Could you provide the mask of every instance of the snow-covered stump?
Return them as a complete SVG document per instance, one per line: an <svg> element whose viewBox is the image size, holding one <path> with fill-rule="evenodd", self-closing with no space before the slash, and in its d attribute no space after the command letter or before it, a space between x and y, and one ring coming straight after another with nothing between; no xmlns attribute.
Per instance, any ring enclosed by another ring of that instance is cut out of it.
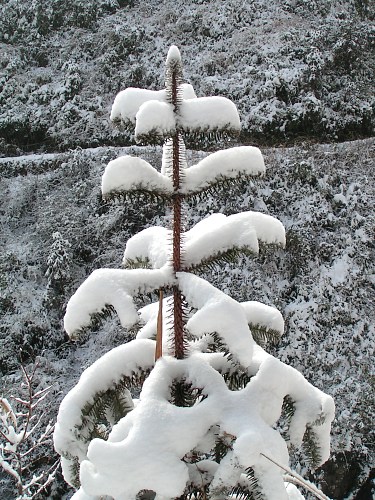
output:
<svg viewBox="0 0 375 500"><path fill-rule="evenodd" d="M196 165L188 166L185 153L184 136L236 134L240 131L239 117L234 103L222 97L196 98L193 88L182 81L182 65L179 50L172 45L166 60L166 89L158 91L128 88L116 97L110 119L135 126L135 138L140 143L159 142L164 143L161 172L142 159L126 156L110 162L102 177L103 198L137 199L141 195L161 198L170 203L172 214L171 227L149 227L127 241L123 259L125 270L103 269L94 271L69 300L65 317L65 328L69 335L76 335L109 311L117 313L124 328L140 324L135 340L109 351L83 373L79 382L64 399L60 408L54 436L55 448L62 456L63 473L67 482L78 489L74 499L96 499L104 495L120 500L137 498L143 490L154 492L157 499L188 498L259 498L273 500L303 498L292 483L314 490L290 470L288 445L308 444L314 467L328 459L330 426L334 415L334 400L307 382L299 372L275 359L260 346L277 339L283 334L283 318L277 309L251 300L239 303L196 275L202 268L233 260L241 253L257 255L260 243L285 246L285 231L280 221L268 215L251 211L233 215L213 214L186 231L182 224L183 202L212 191L218 186L265 174L265 168L261 152L255 147L237 147L210 154ZM160 293L160 300L137 311L133 297L155 291ZM281 435L276 428L282 414L289 422L288 435ZM134 398L133 388L141 389L139 399Z"/></svg>

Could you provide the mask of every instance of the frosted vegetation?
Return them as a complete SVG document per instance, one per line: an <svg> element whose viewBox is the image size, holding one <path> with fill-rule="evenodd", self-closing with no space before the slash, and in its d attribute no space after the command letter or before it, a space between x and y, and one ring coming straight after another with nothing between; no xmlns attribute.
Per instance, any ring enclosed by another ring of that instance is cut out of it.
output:
<svg viewBox="0 0 375 500"><path fill-rule="evenodd" d="M207 269L206 276L210 282L240 301L255 300L278 307L286 319L286 330L277 349L277 357L298 369L315 385L334 397L336 405L336 417L333 423L332 448L335 460L320 481L330 481L330 497L343 498L365 480L374 458L373 410L371 396L373 392L374 321L372 302L372 250L374 186L370 179L374 150L373 140L335 145L317 146L277 150L266 148L263 152L268 176L237 187L219 189L215 195L200 201L186 215L191 227L211 211L229 214L250 209L277 216L286 227L287 243L285 251L263 250L258 257L241 257L236 265L225 264L222 270ZM161 165L162 154L158 147L117 149L109 148L5 160L0 162L2 199L1 235L5 250L1 262L1 335L0 362L4 396L16 393L21 382L17 359L21 345L23 358L27 363L42 353L40 370L41 386L53 385L54 403L46 405L46 414L56 415L58 403L78 378L82 370L105 352L129 339L129 334L113 319L109 319L76 347L63 341L62 319L64 304L87 275L98 267L118 266L122 258L124 242L148 225L165 225L158 199L147 205L109 204L101 202L100 183L106 164L120 155L141 156L153 165ZM55 285L64 287L55 304L45 311L45 298L49 277L45 275L57 230L70 245L65 246L68 258L62 260L66 278ZM197 164L208 154L188 152L188 164ZM305 474L302 456L294 466Z"/></svg>
<svg viewBox="0 0 375 500"><path fill-rule="evenodd" d="M374 379L373 240L374 226L373 139L333 145L315 145L305 142L298 148L265 149L264 144L284 144L311 139L332 141L374 136L373 66L373 3L353 0L343 2L291 0L280 2L209 2L202 0L188 2L28 1L9 0L0 4L0 82L0 136L2 157L27 152L66 151L59 153L0 159L1 212L0 299L0 392L10 403L22 384L19 360L27 364L38 360L36 391L52 385L52 397L40 402L44 428L56 418L58 405L86 368L107 351L132 339L135 334L110 317L74 345L65 338L61 320L69 297L95 268L120 266L125 242L146 227L167 225L161 196L135 206L102 200L100 184L106 165L120 157L137 156L162 171L153 170L156 190L164 166L160 147L114 147L133 142L131 129L119 131L108 124L114 94L129 85L153 89L163 87L163 56L169 44L178 40L184 48L185 75L199 96L214 94L231 98L239 108L242 128L239 144L261 144L268 175L249 183L220 187L186 209L187 231L209 214L257 211L278 217L286 228L286 250L260 248L260 254L240 256L236 264L224 263L220 271L209 265L201 276L242 304L252 297L252 314L259 314L258 301L280 309L285 319L285 331L277 347L267 347L277 358L299 370L310 382L335 398L336 414L332 431L332 459L312 477L332 499L352 498L374 468ZM211 166L207 153L187 150L192 189L201 190L202 168L207 176ZM33 465L36 478L50 469L57 459L50 445ZM9 476L0 476L0 489L5 499L16 498ZM61 480L51 483L50 498L63 498L67 486ZM293 467L307 478L304 453L294 458ZM151 306L140 311L146 322L155 312ZM188 147L203 148L208 144L196 139ZM149 233L151 250L160 235ZM281 328L279 316L274 316L276 330ZM78 146L111 146L83 150ZM185 98L193 98L189 86Z"/></svg>
<svg viewBox="0 0 375 500"><path fill-rule="evenodd" d="M124 135L105 126L114 94L127 86L155 89L155 83L163 87L163 49L177 39L186 53L185 75L187 82L193 85L198 96L219 95L234 99L242 118L242 142L277 144L310 137L322 140L343 140L372 136L374 128L374 97L372 88L374 65L374 4L366 0L333 1L329 0L244 1L218 2L201 0L147 1L89 0L30 0L23 2L8 0L0 5L1 85L0 135L2 142L2 151L8 154L40 149L53 151L71 148L113 144L124 145Z"/></svg>

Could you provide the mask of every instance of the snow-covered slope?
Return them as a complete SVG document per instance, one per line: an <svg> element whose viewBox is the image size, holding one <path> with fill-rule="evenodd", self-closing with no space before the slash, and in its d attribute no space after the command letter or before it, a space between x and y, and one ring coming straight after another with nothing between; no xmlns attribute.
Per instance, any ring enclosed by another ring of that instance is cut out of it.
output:
<svg viewBox="0 0 375 500"><path fill-rule="evenodd" d="M373 275L374 186L372 180L374 140L366 140L334 145L304 145L298 148L267 149L263 151L267 168L266 176L231 191L223 190L208 204L201 202L187 211L188 228L207 215L207 207L227 214L254 209L278 217L287 229L287 248L276 252L263 250L257 258L243 258L236 265L217 270L209 276L210 281L239 300L257 300L279 307L286 320L286 333L275 355L298 369L315 385L334 397L337 409L333 435L333 448L338 462L330 462L334 472L327 491L335 498L344 498L365 476L373 458L374 445L372 400L374 340ZM61 323L65 301L92 270L101 266L118 267L122 259L125 241L134 233L151 224L163 225L166 221L158 217L158 202L150 206L107 205L100 200L100 178L108 161L124 153L141 156L138 147L122 149L101 148L61 154L0 160L1 182L1 244L5 251L1 255L1 289L0 366L3 373L2 390L7 392L18 385L17 352L22 345L24 360L31 361L37 354L42 356L41 378L46 383L55 383L55 402L49 409L50 415L55 416L59 400L74 384L82 370L110 348L123 342L130 335L114 320L109 320L77 348L65 341ZM48 257L53 257L53 234L60 231L62 241L67 241L65 257L59 261L62 272L55 280L45 276ZM148 147L141 157L155 165L161 165L161 149ZM206 153L189 152L189 164L196 164ZM341 465L344 455L349 469Z"/></svg>
<svg viewBox="0 0 375 500"><path fill-rule="evenodd" d="M40 150L54 151L71 147L124 144L124 136L107 125L110 106L117 91L130 86L155 89L163 85L164 54L172 43L181 47L187 81L193 85L198 96L223 95L234 101L239 110L242 123L242 140L263 145L285 143L296 139L313 137L323 140L345 140L373 135L375 122L373 84L374 64L374 7L372 2L319 0L233 0L229 2L200 0L130 1L103 0L27 1L9 0L0 4L0 47L2 54L0 72L0 147L7 154Z"/></svg>

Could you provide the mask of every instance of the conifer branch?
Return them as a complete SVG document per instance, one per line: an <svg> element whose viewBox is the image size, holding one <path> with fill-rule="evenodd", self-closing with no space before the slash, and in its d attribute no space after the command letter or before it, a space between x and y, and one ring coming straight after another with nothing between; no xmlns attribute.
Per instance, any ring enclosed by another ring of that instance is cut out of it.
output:
<svg viewBox="0 0 375 500"><path fill-rule="evenodd" d="M198 263L190 265L182 269L184 272L199 273L209 270L209 271L213 271L219 266L226 264L231 264L235 263L240 256L244 255L249 256L253 256L257 254L253 249L248 246L236 247L238 246L234 246L226 251L220 251L211 255L207 258Z"/></svg>
<svg viewBox="0 0 375 500"><path fill-rule="evenodd" d="M76 330L71 336L71 340L78 340L86 336L90 330L97 330L101 326L103 322L113 317L116 311L114 307L110 304L105 304L101 311L96 312L90 314L90 320L89 324L83 327Z"/></svg>
<svg viewBox="0 0 375 500"><path fill-rule="evenodd" d="M126 258L124 262L123 263L123 267L126 269L152 269L151 261L147 258L137 257L134 259Z"/></svg>
<svg viewBox="0 0 375 500"><path fill-rule="evenodd" d="M312 469L314 469L320 465L322 457L321 452L316 435L314 431L313 426L307 424L305 433L303 437L302 448L307 458L308 462Z"/></svg>
<svg viewBox="0 0 375 500"><path fill-rule="evenodd" d="M261 325L257 324L249 323L250 330L254 340L262 347L265 347L267 344L276 345L280 342L281 336L280 332L271 328L267 328Z"/></svg>
<svg viewBox="0 0 375 500"><path fill-rule="evenodd" d="M199 186L195 189L191 188L183 191L184 198L197 202L204 201L209 197L219 195L223 190L227 191L233 189L233 183L235 182L239 185L247 185L253 178L262 176L262 174L246 174L240 171L231 173L231 175L226 175L220 174L208 183Z"/></svg>
<svg viewBox="0 0 375 500"><path fill-rule="evenodd" d="M166 203L170 201L172 197L171 193L167 191L163 191L154 189L150 190L140 187L134 186L134 188L130 190L112 190L104 195L103 196L103 200L106 202L110 202L119 201L125 203L134 203L139 204L152 202L153 203Z"/></svg>
<svg viewBox="0 0 375 500"><path fill-rule="evenodd" d="M237 498L247 500L267 500L262 490L258 479L253 468L247 468L245 472L246 478L246 483L239 484L235 486L232 490L232 494L236 495Z"/></svg>

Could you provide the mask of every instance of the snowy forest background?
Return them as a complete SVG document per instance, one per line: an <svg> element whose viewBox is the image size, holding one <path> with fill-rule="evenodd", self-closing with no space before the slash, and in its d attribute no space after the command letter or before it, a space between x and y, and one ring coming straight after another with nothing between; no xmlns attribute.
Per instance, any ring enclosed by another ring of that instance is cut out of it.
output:
<svg viewBox="0 0 375 500"><path fill-rule="evenodd" d="M286 333L274 354L301 371L308 380L334 397L338 409L332 436L333 457L314 478L331 498L372 499L370 480L374 478L374 265L374 84L375 54L373 5L365 0L181 1L50 0L8 1L0 3L0 151L1 220L0 291L0 393L7 396L18 392L22 376L19 362L32 363L38 358L37 384L42 388L53 383L52 393L43 406L45 422L56 417L59 401L76 382L81 372L104 352L124 342L130 335L111 318L93 335L76 345L66 339L62 325L65 303L86 276L97 267L118 267L126 239L145 227L161 223L157 202L139 209L119 204L110 206L101 200L100 179L107 162L123 153L140 154L127 131L119 131L109 124L109 109L116 93L129 85L155 89L163 86L165 50L174 42L181 47L186 81L192 83L198 95L223 95L233 100L239 109L243 129L238 144L258 145L264 154L267 171L265 178L218 195L187 213L190 226L212 211L228 214L253 209L279 217L287 229L287 250L264 250L258 258L241 258L238 263L210 273L209 281L238 300L258 300L280 308L286 320ZM160 165L161 148L142 148L142 158ZM189 144L192 163L204 156L207 144ZM53 449L47 446L35 470L55 461ZM56 482L48 498L61 498L66 487L63 482ZM6 476L0 476L6 498L13 498ZM303 463L295 465L303 472Z"/></svg>

